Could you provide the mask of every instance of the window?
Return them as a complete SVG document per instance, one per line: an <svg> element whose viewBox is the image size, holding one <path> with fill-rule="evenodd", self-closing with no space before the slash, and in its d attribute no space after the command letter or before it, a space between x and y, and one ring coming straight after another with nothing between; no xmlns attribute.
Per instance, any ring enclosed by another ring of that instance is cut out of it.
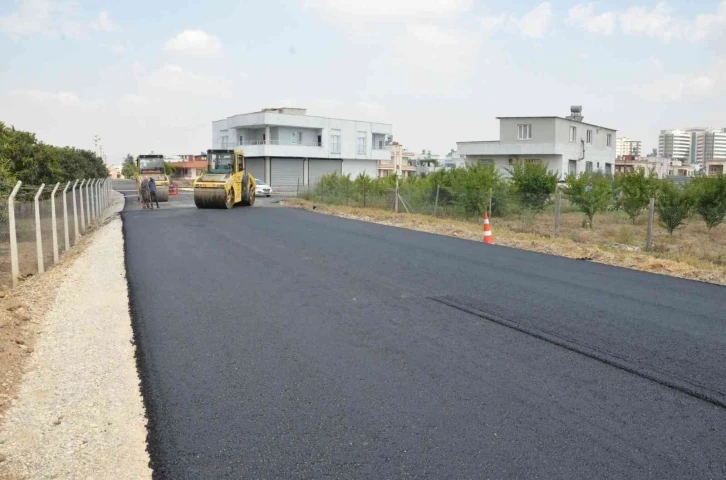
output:
<svg viewBox="0 0 726 480"><path fill-rule="evenodd" d="M541 163L541 159L525 159L525 163L528 164L539 164Z"/></svg>
<svg viewBox="0 0 726 480"><path fill-rule="evenodd" d="M494 160L492 159L479 159L479 164L481 165L485 165L489 166L490 165L494 165Z"/></svg>
<svg viewBox="0 0 726 480"><path fill-rule="evenodd" d="M592 144L593 142L593 134L592 130L588 129L586 133L586 143L588 144Z"/></svg>
<svg viewBox="0 0 726 480"><path fill-rule="evenodd" d="M593 172L593 163L589 161L587 162L586 163L586 172L591 173Z"/></svg>
<svg viewBox="0 0 726 480"><path fill-rule="evenodd" d="M331 153L337 154L341 153L340 130L331 130L331 142L330 149Z"/></svg>
<svg viewBox="0 0 726 480"><path fill-rule="evenodd" d="M384 144L383 140L379 140L378 143L378 148L379 150L383 150L383 142Z"/></svg>
<svg viewBox="0 0 726 480"><path fill-rule="evenodd" d="M367 135L366 132L358 132L357 143L357 154L361 155L365 155L366 153L366 139Z"/></svg>
<svg viewBox="0 0 726 480"><path fill-rule="evenodd" d="M531 125L529 124L522 124L518 125L518 139L521 140L527 140L531 139Z"/></svg>
<svg viewBox="0 0 726 480"><path fill-rule="evenodd" d="M568 169L568 173L571 174L576 175L577 173L577 161L575 160L569 160Z"/></svg>
<svg viewBox="0 0 726 480"><path fill-rule="evenodd" d="M571 142L575 142L577 139L577 128L574 126L570 126L569 133L569 141Z"/></svg>
<svg viewBox="0 0 726 480"><path fill-rule="evenodd" d="M607 134L607 146L610 147L612 146L612 134Z"/></svg>
<svg viewBox="0 0 726 480"><path fill-rule="evenodd" d="M239 135L239 145L244 145L244 137L243 135Z"/></svg>
<svg viewBox="0 0 726 480"><path fill-rule="evenodd" d="M227 137L226 135L221 137L222 148L225 149L227 148L228 144L228 135Z"/></svg>
<svg viewBox="0 0 726 480"><path fill-rule="evenodd" d="M293 131L292 134L292 144L302 144L302 132L298 131Z"/></svg>

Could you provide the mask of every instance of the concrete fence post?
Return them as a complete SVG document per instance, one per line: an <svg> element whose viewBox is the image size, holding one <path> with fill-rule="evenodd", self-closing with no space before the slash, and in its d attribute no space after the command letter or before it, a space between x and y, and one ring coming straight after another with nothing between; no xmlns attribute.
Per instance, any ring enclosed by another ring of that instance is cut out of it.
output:
<svg viewBox="0 0 726 480"><path fill-rule="evenodd" d="M68 181L62 193L63 195L63 205L64 227L64 235L65 247L64 252L69 250L70 248L69 226L68 222L67 201L67 191L71 183L72 182Z"/></svg>
<svg viewBox="0 0 726 480"><path fill-rule="evenodd" d="M40 215L39 208L39 198L45 186L44 182L39 188L34 198L35 221L36 237L37 262L38 268L38 273L44 273L44 266L43 251L41 229Z"/></svg>
<svg viewBox="0 0 726 480"><path fill-rule="evenodd" d="M561 192L557 191L555 195L555 223L554 227L555 231L555 236L560 236L560 229L561 207Z"/></svg>
<svg viewBox="0 0 726 480"><path fill-rule="evenodd" d="M649 204L649 212L647 230L646 250L651 250L653 246L653 228L655 212L655 199L651 197Z"/></svg>
<svg viewBox="0 0 726 480"><path fill-rule="evenodd" d="M53 256L54 260L54 264L57 264L59 260L58 246L57 223L55 201L55 196L60 184L61 183L56 183L51 193L51 213L52 235Z"/></svg>
<svg viewBox="0 0 726 480"><path fill-rule="evenodd" d="M74 234L75 232L74 242L78 241L80 236L79 229L79 220L77 212L77 204L75 192L76 187L80 179L76 179L71 190L73 202L74 226Z"/></svg>
<svg viewBox="0 0 726 480"><path fill-rule="evenodd" d="M91 182L91 207L89 211L91 212L91 218L88 223L94 222L97 216L96 213L96 198L98 197L96 194L96 184L99 180L94 178Z"/></svg>
<svg viewBox="0 0 726 480"><path fill-rule="evenodd" d="M19 280L19 266L18 255L17 238L15 220L14 201L22 182L18 181L12 191L8 199L8 212L9 228L10 246L11 268L12 286L16 287Z"/></svg>
<svg viewBox="0 0 726 480"><path fill-rule="evenodd" d="M88 229L90 229L91 225L91 211L90 204L91 206L90 197L90 193L91 195L90 187L92 182L93 181L89 179L86 183L86 218Z"/></svg>
<svg viewBox="0 0 726 480"><path fill-rule="evenodd" d="M96 210L97 216L100 220L101 209L102 211L101 198L102 191L101 188L101 184L102 180L100 179L99 179L96 185L96 194L97 192L96 201Z"/></svg>
<svg viewBox="0 0 726 480"><path fill-rule="evenodd" d="M79 192L80 200L79 198L80 208L81 231L81 233L85 233L86 230L85 223L84 197L83 190L84 183L88 183L86 179L83 179L80 184L79 188Z"/></svg>
<svg viewBox="0 0 726 480"><path fill-rule="evenodd" d="M439 200L440 186L441 185L437 184L436 194L434 210L434 216L437 216L438 204Z"/></svg>
<svg viewBox="0 0 726 480"><path fill-rule="evenodd" d="M93 185L93 195L94 193L93 202L93 206L94 218L97 222L98 221L99 213L99 187L98 189L99 184L99 180L95 178Z"/></svg>

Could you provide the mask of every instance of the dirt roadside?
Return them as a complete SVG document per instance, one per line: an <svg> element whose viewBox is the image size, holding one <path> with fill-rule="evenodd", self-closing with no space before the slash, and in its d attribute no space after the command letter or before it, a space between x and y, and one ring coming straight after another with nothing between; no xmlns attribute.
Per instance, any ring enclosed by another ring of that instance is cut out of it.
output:
<svg viewBox="0 0 726 480"><path fill-rule="evenodd" d="M39 478L150 478L146 448L146 423L135 361L125 275L121 221L118 214L124 205L120 198L102 225L65 256L62 263L42 275L28 279L2 299L0 338L3 384L0 418L0 479Z"/></svg>
<svg viewBox="0 0 726 480"><path fill-rule="evenodd" d="M645 252L632 251L625 246L613 245L609 247L578 243L566 237L546 237L539 235L511 231L498 225L494 218L492 228L496 242L499 245L622 267L649 272L722 285L726 285L726 267L698 268L687 263L658 257ZM282 202L286 206L308 210L316 213L330 215L465 239L482 242L482 226L475 223L413 214L397 214L388 210L320 204L300 199L292 199Z"/></svg>

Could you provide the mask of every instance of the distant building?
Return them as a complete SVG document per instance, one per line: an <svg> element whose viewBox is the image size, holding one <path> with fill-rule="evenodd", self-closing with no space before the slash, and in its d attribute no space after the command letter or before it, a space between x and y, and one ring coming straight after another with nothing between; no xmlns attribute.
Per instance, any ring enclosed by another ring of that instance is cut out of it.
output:
<svg viewBox="0 0 726 480"><path fill-rule="evenodd" d="M309 116L304 108L268 108L257 112L236 115L212 122L212 148L239 148L244 151L249 171L256 177L273 186L285 186L313 184L323 175L335 172L344 175L349 174L354 178L362 172L376 178L378 171L378 161L390 162L390 152L387 147L392 139L392 124Z"/></svg>
<svg viewBox="0 0 726 480"><path fill-rule="evenodd" d="M392 144L387 147L390 152L390 157L389 161L378 161L377 163L378 173L377 171L378 177L384 177L392 175L397 175L400 177L405 177L412 176L415 172L416 169L412 161L413 153L404 150L403 146L397 142L392 142Z"/></svg>
<svg viewBox="0 0 726 480"><path fill-rule="evenodd" d="M123 166L121 165L109 165L111 166L107 166L108 176L114 179L119 178L123 178L122 171Z"/></svg>
<svg viewBox="0 0 726 480"><path fill-rule="evenodd" d="M629 171L642 170L648 173L654 173L658 178L675 177L692 177L695 173L695 169L692 165L685 163L680 160L664 157L655 156L641 157L637 157L630 155L625 155L616 159L615 166L616 173L624 173Z"/></svg>
<svg viewBox="0 0 726 480"><path fill-rule="evenodd" d="M467 165L465 159L456 151L452 149L441 161L441 167L447 169L459 168L463 168Z"/></svg>
<svg viewBox="0 0 726 480"><path fill-rule="evenodd" d="M705 166L706 164L721 161L726 161L726 128L721 129L712 129L698 132L696 136L696 163Z"/></svg>
<svg viewBox="0 0 726 480"><path fill-rule="evenodd" d="M642 148L642 143L640 140L636 140L630 139L626 137L620 137L616 139L616 157L631 156L640 157Z"/></svg>
<svg viewBox="0 0 726 480"><path fill-rule="evenodd" d="M586 171L601 171L607 174L614 173L615 155L615 129L584 122L581 107L573 105L570 116L564 117L553 116L541 117L498 117L500 124L500 139L495 141L479 141L457 142L457 150L465 159L466 163L494 164L498 170L507 175L510 168L517 163L528 162L544 164L551 170L559 173L560 179L564 179L568 173L577 174Z"/></svg>
<svg viewBox="0 0 726 480"><path fill-rule="evenodd" d="M693 130L684 130L673 129L669 130L662 130L659 135L658 146L658 157L675 159L690 163L695 163L695 148L692 152L692 146L694 146L695 134L697 133Z"/></svg>

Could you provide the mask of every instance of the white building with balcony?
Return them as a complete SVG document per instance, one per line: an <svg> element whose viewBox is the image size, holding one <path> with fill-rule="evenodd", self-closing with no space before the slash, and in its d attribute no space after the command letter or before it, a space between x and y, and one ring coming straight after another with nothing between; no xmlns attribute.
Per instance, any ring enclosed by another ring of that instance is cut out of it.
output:
<svg viewBox="0 0 726 480"><path fill-rule="evenodd" d="M545 163L549 170L558 172L562 181L568 173L578 174L585 171L600 171L607 174L614 174L616 130L584 122L580 106L572 106L570 115L566 117L549 116L545 117L498 117L500 124L500 141L479 141L457 142L459 154L465 157L467 163L493 164L506 176L513 165L524 162Z"/></svg>
<svg viewBox="0 0 726 480"><path fill-rule="evenodd" d="M378 177L378 161L390 162L391 155L388 146L392 139L392 124L309 116L305 109L291 108L270 108L257 112L237 115L212 122L213 148L239 148L244 151L248 170L256 177L275 187L314 184L323 175L335 172L342 175L350 174L353 178L364 172L372 178Z"/></svg>

